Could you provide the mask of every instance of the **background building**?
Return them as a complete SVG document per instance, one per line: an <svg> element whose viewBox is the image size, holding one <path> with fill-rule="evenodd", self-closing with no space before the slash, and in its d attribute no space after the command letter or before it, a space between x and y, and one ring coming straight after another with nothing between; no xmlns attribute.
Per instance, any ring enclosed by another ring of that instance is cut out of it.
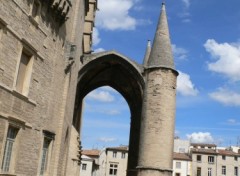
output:
<svg viewBox="0 0 240 176"><path fill-rule="evenodd" d="M104 149L101 153L99 157L99 162L100 166L99 168L101 175L110 176L114 175L121 176L126 176L127 167L128 155L128 147L124 146L119 146L121 147L113 147Z"/></svg>
<svg viewBox="0 0 240 176"><path fill-rule="evenodd" d="M218 176L222 175L231 176L239 176L240 162L240 153L234 151L239 151L240 147L218 147L214 144L200 144L194 143L190 144L188 140L174 139L174 149L176 150L173 154L173 172L172 176ZM99 164L98 170L96 172L95 170L96 176L105 176L116 175L125 176L126 174L128 155L128 148L120 146L121 147L112 147L103 149L100 153L95 150L87 150L88 155L91 159L89 163L90 166L93 160ZM86 176L92 176L93 172L89 175L83 175ZM86 154L85 150L83 153ZM97 156L97 152L99 155Z"/></svg>
<svg viewBox="0 0 240 176"><path fill-rule="evenodd" d="M80 171L81 175L82 176L100 176L99 173L99 162L98 164L99 159L99 155L100 151L98 150L83 150L82 152L81 169Z"/></svg>
<svg viewBox="0 0 240 176"><path fill-rule="evenodd" d="M191 172L192 167L191 156L187 153L175 153L174 151L173 158L173 176L190 176L192 171Z"/></svg>

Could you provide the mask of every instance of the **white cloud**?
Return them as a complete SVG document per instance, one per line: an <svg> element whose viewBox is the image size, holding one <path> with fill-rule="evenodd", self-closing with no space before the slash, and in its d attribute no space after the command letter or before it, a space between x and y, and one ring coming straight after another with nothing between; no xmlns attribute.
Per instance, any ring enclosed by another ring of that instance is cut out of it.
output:
<svg viewBox="0 0 240 176"><path fill-rule="evenodd" d="M218 43L213 39L208 39L204 45L205 48L211 55L217 61L210 63L208 63L208 69L214 72L216 72L224 75L231 79L233 81L239 81L240 79L240 43L236 44L224 43Z"/></svg>
<svg viewBox="0 0 240 176"><path fill-rule="evenodd" d="M191 21L191 19L183 19L182 22L185 23L190 23Z"/></svg>
<svg viewBox="0 0 240 176"><path fill-rule="evenodd" d="M177 79L177 90L181 95L186 96L196 96L198 93L199 92L195 87L191 80L189 75L180 71L178 71L179 73L179 75Z"/></svg>
<svg viewBox="0 0 240 176"><path fill-rule="evenodd" d="M182 1L184 5L183 13L182 11L179 15L180 18L182 18L182 22L184 23L188 23L191 22L190 16L192 15L189 13L189 8L191 4L191 0L182 0Z"/></svg>
<svg viewBox="0 0 240 176"><path fill-rule="evenodd" d="M94 100L102 102L113 102L115 100L114 96L112 96L109 92L100 90L95 90L91 92L87 95L87 99L92 100Z"/></svg>
<svg viewBox="0 0 240 176"><path fill-rule="evenodd" d="M190 0L182 0L182 1L187 9L188 7L189 9L190 4Z"/></svg>
<svg viewBox="0 0 240 176"><path fill-rule="evenodd" d="M101 40L99 36L99 32L97 28L94 27L93 30L93 45L95 46L99 44Z"/></svg>
<svg viewBox="0 0 240 176"><path fill-rule="evenodd" d="M178 47L174 44L172 44L172 50L174 54L175 58L182 60L186 59L187 57L188 51L186 49L179 47Z"/></svg>
<svg viewBox="0 0 240 176"><path fill-rule="evenodd" d="M94 49L94 53L97 53L105 51L105 49L101 48L96 48L98 49Z"/></svg>
<svg viewBox="0 0 240 176"><path fill-rule="evenodd" d="M238 120L234 119L228 119L227 122L228 125L240 125L240 122Z"/></svg>
<svg viewBox="0 0 240 176"><path fill-rule="evenodd" d="M219 88L218 91L214 92L209 94L210 97L216 101L217 101L226 105L233 106L240 106L240 94L223 88Z"/></svg>
<svg viewBox="0 0 240 176"><path fill-rule="evenodd" d="M102 137L98 139L99 141L108 143L109 142L113 142L117 140L116 138L114 138Z"/></svg>
<svg viewBox="0 0 240 176"><path fill-rule="evenodd" d="M212 137L211 133L207 132L195 132L191 134L188 134L186 135L189 140L193 143L213 143L214 141L213 137Z"/></svg>
<svg viewBox="0 0 240 176"><path fill-rule="evenodd" d="M134 18L129 15L129 11L133 6L135 2L136 1L130 0L99 0L98 2L98 6L100 10L100 11L97 12L96 19L96 26L100 28L111 30L134 30L136 26L137 22L135 18Z"/></svg>

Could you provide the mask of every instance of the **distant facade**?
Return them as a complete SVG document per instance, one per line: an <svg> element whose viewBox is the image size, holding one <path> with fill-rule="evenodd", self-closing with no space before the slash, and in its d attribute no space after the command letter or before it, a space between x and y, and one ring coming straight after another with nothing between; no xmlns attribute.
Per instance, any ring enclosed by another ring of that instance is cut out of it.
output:
<svg viewBox="0 0 240 176"><path fill-rule="evenodd" d="M193 175L200 176L206 176L204 175L211 176L225 175L228 176L239 176L240 166L240 153L234 152L232 148L233 147L229 147L224 149L218 149L216 145L212 144L193 144L191 145L192 165L193 171ZM239 150L239 146L234 148L238 148L238 152Z"/></svg>
<svg viewBox="0 0 240 176"><path fill-rule="evenodd" d="M126 176L127 169L128 153L128 147L122 146L118 147L112 147L106 148L101 151L95 150L83 150L82 154L81 172L81 176L115 176L113 175L120 176Z"/></svg>
<svg viewBox="0 0 240 176"><path fill-rule="evenodd" d="M173 175L171 176L191 176L192 170L192 160L190 155L188 154L190 153L175 153L174 151L173 158Z"/></svg>
<svg viewBox="0 0 240 176"><path fill-rule="evenodd" d="M235 152L232 150L239 151L240 147L218 147L214 144L200 144L194 143L190 144L188 140L175 139L174 142L175 143L174 148L177 150L173 152L173 171L172 176L236 176L240 176L240 153ZM81 171L84 176L91 176L95 174L94 176L110 176L114 175L121 176L125 176L127 167L128 156L128 152L127 147L114 147L110 148L107 148L101 151L98 156L94 155L87 155L93 160L88 159L89 163L84 166L82 165L83 169L87 166L91 171L92 165L92 160L99 164L98 169L91 173L85 171ZM94 153L95 150L89 150L88 154L89 153ZM183 148L187 151L188 152L184 152ZM83 159L83 163L85 163L85 159ZM182 149L178 152L180 147ZM89 175L85 174L88 173Z"/></svg>
<svg viewBox="0 0 240 176"><path fill-rule="evenodd" d="M100 151L98 150L83 150L82 152L81 169L80 171L81 175L82 176L100 176L99 173L99 157Z"/></svg>
<svg viewBox="0 0 240 176"><path fill-rule="evenodd" d="M107 148L103 151L102 151L100 156L99 159L100 168L99 169L101 174L107 176L126 176L127 172L128 151L128 147L127 147L121 146L123 147L115 147Z"/></svg>

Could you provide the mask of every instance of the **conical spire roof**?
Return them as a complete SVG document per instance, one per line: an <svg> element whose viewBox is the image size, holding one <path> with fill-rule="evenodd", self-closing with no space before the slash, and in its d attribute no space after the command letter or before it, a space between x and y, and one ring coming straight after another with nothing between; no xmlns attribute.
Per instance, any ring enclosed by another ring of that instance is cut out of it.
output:
<svg viewBox="0 0 240 176"><path fill-rule="evenodd" d="M165 6L165 3L162 3L162 7L160 16L153 44L149 58L148 63L148 68L159 67L163 67L170 68L175 70L174 62L173 59L173 55L172 51L170 38L168 24Z"/></svg>
<svg viewBox="0 0 240 176"><path fill-rule="evenodd" d="M148 40L147 46L144 59L144 64L143 62L144 67L147 67L150 54L151 50L151 42L152 41Z"/></svg>

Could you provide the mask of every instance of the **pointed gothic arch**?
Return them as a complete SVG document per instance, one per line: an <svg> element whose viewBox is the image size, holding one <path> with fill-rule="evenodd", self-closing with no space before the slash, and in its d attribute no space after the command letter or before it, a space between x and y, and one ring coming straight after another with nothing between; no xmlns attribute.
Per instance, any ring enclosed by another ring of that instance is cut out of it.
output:
<svg viewBox="0 0 240 176"><path fill-rule="evenodd" d="M114 51L106 51L108 52L103 52L86 56L80 59L83 65L79 72L78 79L78 83L76 95L75 106L75 110L73 122L74 127L79 131L81 131L82 107L82 101L85 96L90 92L95 89L102 86L109 86L117 90L125 99L129 106L131 117L129 144L128 171L129 172L136 170L138 160L138 156L140 132L140 125L141 117L144 81L142 74L143 69L142 66L132 61L128 58Z"/></svg>

